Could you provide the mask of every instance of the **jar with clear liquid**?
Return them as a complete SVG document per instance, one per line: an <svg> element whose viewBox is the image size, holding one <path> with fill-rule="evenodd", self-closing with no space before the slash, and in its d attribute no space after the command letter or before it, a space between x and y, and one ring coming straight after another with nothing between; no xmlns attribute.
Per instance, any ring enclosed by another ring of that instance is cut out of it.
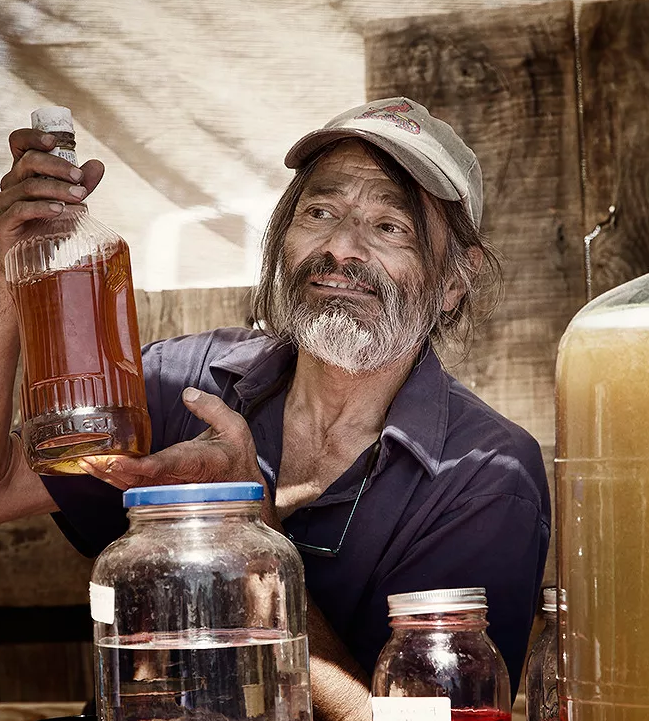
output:
<svg viewBox="0 0 649 721"><path fill-rule="evenodd" d="M559 651L558 677L561 721L646 721L649 717L649 450L649 275L617 287L588 303L571 321L559 345L556 381L557 443L556 457Z"/></svg>
<svg viewBox="0 0 649 721"><path fill-rule="evenodd" d="M526 671L525 694L526 721L558 721L557 670L557 618L556 587L543 589L543 603L542 610L544 621L544 627L533 645L528 659Z"/></svg>
<svg viewBox="0 0 649 721"><path fill-rule="evenodd" d="M213 483L131 489L123 495L130 523L128 532L101 552L93 568L91 583L91 611L94 621L96 693L100 720L104 721L179 720L202 719L273 721L311 721L311 709L306 628L306 592L301 558L290 541L261 522L262 485L255 483Z"/></svg>
<svg viewBox="0 0 649 721"><path fill-rule="evenodd" d="M499 651L487 635L487 605L484 587L434 590L388 596L391 636L379 655L372 678L373 721L392 721L399 718L408 721L511 721L510 685L507 670Z"/></svg>
<svg viewBox="0 0 649 721"><path fill-rule="evenodd" d="M10 249L5 257L6 279L16 307L19 322L23 372L20 398L23 424L21 434L30 467L42 474L82 474L76 459L88 455L143 455L149 452L151 432L147 408L129 253L125 240L90 216L85 204L67 204L60 215L52 219L38 219L27 222L22 236ZM32 126L57 137L57 147L51 152L76 164L75 143L71 114L67 108L47 107L32 113Z"/></svg>

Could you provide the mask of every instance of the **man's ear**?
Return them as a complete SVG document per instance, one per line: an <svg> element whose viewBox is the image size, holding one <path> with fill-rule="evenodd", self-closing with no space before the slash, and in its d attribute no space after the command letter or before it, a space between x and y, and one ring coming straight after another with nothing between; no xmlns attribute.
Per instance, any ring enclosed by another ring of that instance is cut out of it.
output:
<svg viewBox="0 0 649 721"><path fill-rule="evenodd" d="M446 280L444 294L444 302L441 310L445 312L450 312L456 308L465 294L467 289L465 280L457 275ZM469 268L467 269L469 277L475 277L479 272L483 262L484 258L482 250L476 246L472 246L465 251L465 256L468 261Z"/></svg>

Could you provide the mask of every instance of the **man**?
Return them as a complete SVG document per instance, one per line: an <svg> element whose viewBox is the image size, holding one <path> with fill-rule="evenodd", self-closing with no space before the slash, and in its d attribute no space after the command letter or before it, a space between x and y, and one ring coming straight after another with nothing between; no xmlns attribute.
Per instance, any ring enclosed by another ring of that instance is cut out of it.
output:
<svg viewBox="0 0 649 721"><path fill-rule="evenodd" d="M374 102L344 113L296 143L285 162L297 172L274 212L266 233L261 281L254 300L255 317L263 330L226 329L151 344L142 351L154 440L151 456L140 459L85 458L85 469L106 484L87 477L39 477L27 467L16 437L9 433L12 385L18 352L16 323L5 286L0 291L0 382L4 425L0 429L0 513L4 518L53 511L60 526L80 550L92 556L126 529L120 490L134 485L223 480L258 480L266 486L265 521L290 536L302 553L310 597L309 626L314 706L318 716L330 719L369 719L368 678L387 635L387 594L447 587L486 586L489 603L490 634L506 660L513 688L517 688L549 540L549 495L538 444L523 430L500 416L444 372L432 348L460 328L470 312L479 278L495 261L478 230L482 211L481 170L473 153L450 128L413 101L399 98ZM19 130L10 139L15 163L0 185L0 245L3 256L30 217L56 217L60 202L78 202L98 184L104 167L91 160L77 172L66 162L45 153L53 144L36 131Z"/></svg>

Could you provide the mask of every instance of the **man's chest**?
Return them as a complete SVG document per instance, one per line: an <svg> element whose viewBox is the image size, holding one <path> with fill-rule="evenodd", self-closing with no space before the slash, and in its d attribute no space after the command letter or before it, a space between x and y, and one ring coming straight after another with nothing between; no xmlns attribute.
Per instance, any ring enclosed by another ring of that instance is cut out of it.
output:
<svg viewBox="0 0 649 721"><path fill-rule="evenodd" d="M279 471L276 488L276 506L281 520L290 515L298 508L308 505L320 497L340 478L348 472L354 472L354 467L365 450L376 439L370 438L350 438L347 443L320 442L305 438L303 433L292 432L285 424L285 430Z"/></svg>

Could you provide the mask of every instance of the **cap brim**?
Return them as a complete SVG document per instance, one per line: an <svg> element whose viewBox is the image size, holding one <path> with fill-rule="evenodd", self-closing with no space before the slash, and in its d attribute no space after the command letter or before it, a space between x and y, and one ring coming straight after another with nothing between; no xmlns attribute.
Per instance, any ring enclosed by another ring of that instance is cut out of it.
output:
<svg viewBox="0 0 649 721"><path fill-rule="evenodd" d="M361 138L384 150L406 170L420 185L434 196L446 200L458 201L466 198L466 191L457 188L432 157L424 157L417 149L403 145L369 131L353 128L324 128L312 132L302 138L290 149L285 158L285 164L288 168L297 169L315 152L331 142L348 138Z"/></svg>

